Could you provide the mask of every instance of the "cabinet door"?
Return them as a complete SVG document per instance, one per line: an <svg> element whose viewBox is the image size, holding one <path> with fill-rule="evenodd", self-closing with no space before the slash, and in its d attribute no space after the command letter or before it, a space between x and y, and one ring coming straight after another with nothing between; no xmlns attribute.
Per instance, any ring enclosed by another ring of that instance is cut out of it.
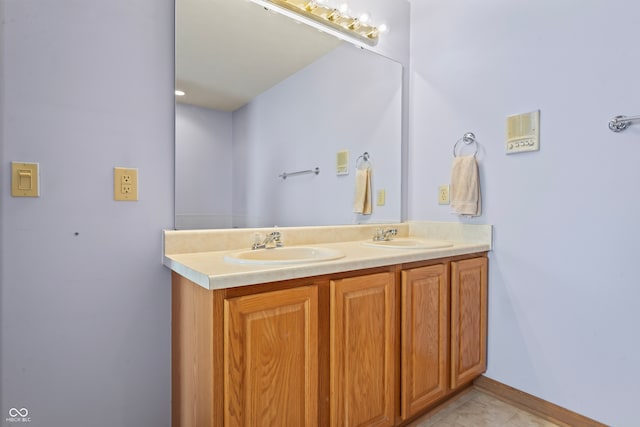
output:
<svg viewBox="0 0 640 427"><path fill-rule="evenodd" d="M452 368L451 375L451 387L455 388L474 379L486 370L486 342L487 320L487 258L483 257L451 263L451 326L452 330L451 357Z"/></svg>
<svg viewBox="0 0 640 427"><path fill-rule="evenodd" d="M330 328L331 357L330 366L330 425L336 427L375 426L390 426L394 425L395 332L395 293L393 273L380 273L357 277L331 281Z"/></svg>
<svg viewBox="0 0 640 427"><path fill-rule="evenodd" d="M250 295L226 300L224 308L224 348L225 354L224 367L225 427L272 426L317 426L318 377L317 362L318 324L318 301L317 286L308 286L293 289Z"/></svg>
<svg viewBox="0 0 640 427"><path fill-rule="evenodd" d="M402 373L401 378L402 391L401 396L402 419L406 419L418 413L440 398L444 397L448 391L449 367L449 291L447 266L442 264L402 271L402 292L401 311L402 315L401 350Z"/></svg>

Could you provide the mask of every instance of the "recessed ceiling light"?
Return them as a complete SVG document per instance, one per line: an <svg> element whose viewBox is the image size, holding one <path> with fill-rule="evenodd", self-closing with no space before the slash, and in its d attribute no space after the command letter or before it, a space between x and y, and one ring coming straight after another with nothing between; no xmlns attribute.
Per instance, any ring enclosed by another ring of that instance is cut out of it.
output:
<svg viewBox="0 0 640 427"><path fill-rule="evenodd" d="M175 90L175 95L178 96L184 96L186 93L183 91L179 90Z"/></svg>

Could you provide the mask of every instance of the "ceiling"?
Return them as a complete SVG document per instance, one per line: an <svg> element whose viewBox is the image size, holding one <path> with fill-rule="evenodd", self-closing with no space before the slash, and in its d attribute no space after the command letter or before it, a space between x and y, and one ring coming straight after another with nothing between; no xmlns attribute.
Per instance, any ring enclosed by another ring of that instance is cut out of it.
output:
<svg viewBox="0 0 640 427"><path fill-rule="evenodd" d="M176 88L186 92L185 96L176 98L177 102L226 111L234 111L258 95L327 53L342 43L339 39L245 0L176 0Z"/></svg>

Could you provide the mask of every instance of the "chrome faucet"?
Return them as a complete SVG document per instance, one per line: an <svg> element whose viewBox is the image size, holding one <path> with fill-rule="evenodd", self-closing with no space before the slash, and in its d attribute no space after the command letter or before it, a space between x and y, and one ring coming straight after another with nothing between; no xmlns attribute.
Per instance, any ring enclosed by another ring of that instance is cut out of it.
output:
<svg viewBox="0 0 640 427"><path fill-rule="evenodd" d="M278 247L282 247L283 245L281 238L281 232L275 231L268 234L262 242L258 241L253 243L252 248L253 250L258 249L272 249Z"/></svg>
<svg viewBox="0 0 640 427"><path fill-rule="evenodd" d="M373 238L374 241L388 241L392 240L393 236L396 236L398 231L395 227L391 229L377 229Z"/></svg>

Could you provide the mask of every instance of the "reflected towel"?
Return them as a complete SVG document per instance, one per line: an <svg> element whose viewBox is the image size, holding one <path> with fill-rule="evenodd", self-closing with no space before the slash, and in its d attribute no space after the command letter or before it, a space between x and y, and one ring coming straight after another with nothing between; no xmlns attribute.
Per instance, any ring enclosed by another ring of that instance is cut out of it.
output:
<svg viewBox="0 0 640 427"><path fill-rule="evenodd" d="M355 185L355 192L353 212L361 214L368 215L372 213L371 192L371 170L369 167L356 170Z"/></svg>
<svg viewBox="0 0 640 427"><path fill-rule="evenodd" d="M455 214L462 215L479 216L481 213L481 199L479 175L478 165L474 156L461 156L455 157L452 165L451 186L451 208Z"/></svg>

